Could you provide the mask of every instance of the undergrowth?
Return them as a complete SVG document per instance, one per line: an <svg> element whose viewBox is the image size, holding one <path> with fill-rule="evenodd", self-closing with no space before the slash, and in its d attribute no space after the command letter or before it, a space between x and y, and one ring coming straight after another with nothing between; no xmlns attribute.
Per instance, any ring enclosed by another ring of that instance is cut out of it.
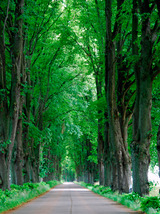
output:
<svg viewBox="0 0 160 214"><path fill-rule="evenodd" d="M158 196L150 196L152 197L147 196L143 197L139 196L139 194L132 192L133 193L123 194L118 194L118 192L113 192L111 188L99 185L94 185L82 182L78 182L77 184L81 184L80 185L85 187L98 194L108 198L112 200L116 201L121 204L133 210L138 211L138 210L143 212L147 214L154 214L152 213L160 214L160 197Z"/></svg>
<svg viewBox="0 0 160 214"><path fill-rule="evenodd" d="M6 189L8 190L2 191L0 188L0 213L1 213L8 210L18 206L44 193L50 189L51 188L60 183L61 182L55 181L47 181L49 182L33 183L26 183L21 186L19 185L11 184L10 188L11 188L10 190Z"/></svg>

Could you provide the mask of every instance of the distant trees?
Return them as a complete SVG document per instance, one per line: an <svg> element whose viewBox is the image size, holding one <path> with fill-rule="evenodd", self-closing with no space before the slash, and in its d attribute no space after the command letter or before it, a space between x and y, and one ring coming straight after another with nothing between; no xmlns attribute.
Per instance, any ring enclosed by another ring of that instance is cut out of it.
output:
<svg viewBox="0 0 160 214"><path fill-rule="evenodd" d="M1 1L0 6L1 19L0 26L0 102L1 109L0 112L0 188L5 189L10 187L10 182L15 183L20 185L24 182L39 182L42 177L45 180L56 179L61 180L62 164L66 155L66 150L65 136L69 129L66 124L72 121L71 117L76 117L75 112L82 112L84 116L85 112L89 104L83 104L85 97L92 95L92 88L93 80L88 84L85 70L78 49L73 46L74 42L71 36L72 30L67 26L68 12L65 5L59 1L54 2L49 0L45 1L13 1ZM78 95L83 88L84 95ZM89 151L87 158L90 156L90 151ZM87 123L84 124L84 131ZM86 116L86 122L89 116ZM9 179L11 174L11 182Z"/></svg>

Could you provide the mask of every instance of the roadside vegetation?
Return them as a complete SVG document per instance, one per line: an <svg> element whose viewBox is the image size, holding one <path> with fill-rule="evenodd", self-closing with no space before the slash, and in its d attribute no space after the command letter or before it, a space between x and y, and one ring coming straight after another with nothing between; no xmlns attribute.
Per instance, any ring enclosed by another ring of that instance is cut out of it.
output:
<svg viewBox="0 0 160 214"><path fill-rule="evenodd" d="M10 189L11 190L5 189L7 190L3 191L0 189L0 213L11 209L21 205L22 204L29 201L34 198L44 193L55 186L61 182L55 181L47 181L49 182L33 183L25 183L21 186L19 185L11 184Z"/></svg>
<svg viewBox="0 0 160 214"><path fill-rule="evenodd" d="M160 213L160 196L146 196L142 197L138 194L134 192L126 194L127 193L119 194L118 191L113 191L110 187L106 187L101 185L94 185L87 183L82 182L78 182L76 183L100 195L110 199L119 203L135 211L141 211L147 214L151 214L156 213L156 214ZM150 185L150 188L151 192L154 187L155 189L155 186L152 182Z"/></svg>

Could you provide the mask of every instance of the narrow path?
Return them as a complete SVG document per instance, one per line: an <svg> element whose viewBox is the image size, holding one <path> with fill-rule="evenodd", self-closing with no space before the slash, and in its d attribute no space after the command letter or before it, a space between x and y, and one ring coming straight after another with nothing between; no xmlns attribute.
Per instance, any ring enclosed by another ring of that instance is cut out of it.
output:
<svg viewBox="0 0 160 214"><path fill-rule="evenodd" d="M80 186L73 183L66 183L57 186L49 192L46 194L32 201L13 211L7 212L10 214L119 214L128 213L128 214L132 213L136 214L137 212L132 211L122 206L115 202L98 195Z"/></svg>

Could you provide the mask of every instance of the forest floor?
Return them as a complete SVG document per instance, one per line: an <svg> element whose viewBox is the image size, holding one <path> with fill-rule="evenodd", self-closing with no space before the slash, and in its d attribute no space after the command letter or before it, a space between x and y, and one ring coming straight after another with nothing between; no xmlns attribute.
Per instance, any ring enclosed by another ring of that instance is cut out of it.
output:
<svg viewBox="0 0 160 214"><path fill-rule="evenodd" d="M83 187L73 183L65 183L60 185L59 185L47 193L36 199L31 201L32 202L27 203L20 207L15 210L13 210L6 213L10 214L45 214L99 214L117 214L134 213L134 214L138 213L127 208L111 200L98 195Z"/></svg>

